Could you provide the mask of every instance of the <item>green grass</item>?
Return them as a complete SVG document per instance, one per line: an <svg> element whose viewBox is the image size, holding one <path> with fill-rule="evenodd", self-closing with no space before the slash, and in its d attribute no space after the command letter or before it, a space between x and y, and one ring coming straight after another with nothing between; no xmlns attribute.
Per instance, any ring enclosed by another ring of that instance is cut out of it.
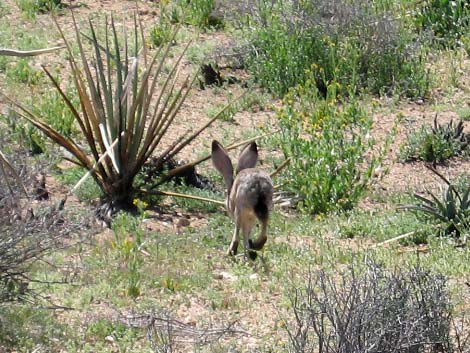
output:
<svg viewBox="0 0 470 353"><path fill-rule="evenodd" d="M99 197L102 196L101 190L92 177L88 177L83 184L76 189L75 193L78 198L83 201L90 201ZM79 180L86 174L86 170L78 167L74 167L66 169L58 169L56 172L56 176L58 180L66 185L71 188L75 187Z"/></svg>
<svg viewBox="0 0 470 353"><path fill-rule="evenodd" d="M147 221L138 216L122 215L115 224L114 230L121 235L100 235L94 244L65 249L52 255L46 261L59 267L55 270L49 264L38 265L35 274L39 279L58 280L62 277L59 269L74 266L75 275L73 281L76 285L51 285L47 289L61 304L73 307L75 311L66 313L68 327L64 331L62 315L49 312L45 317L24 305L8 309L11 316L16 311L29 324L20 330L9 328L1 337L10 337L7 332L16 332L15 344L25 349L41 343L46 347L65 347L71 351L90 350L111 351L110 336L121 350L147 351L148 347L144 329L134 329L109 318L117 311L149 312L163 307L176 314L182 308L192 308L201 325L209 315L216 323L232 318L251 317L260 305L279 308L271 313L262 313L274 317L288 309L287 293L290 287L300 282L309 268L339 269L352 263L360 265L367 259L373 258L391 268L409 266L416 264L441 272L453 278L461 278L470 272L470 252L468 248L457 248L453 243L427 233L427 253L416 253L413 241L396 242L373 249L373 244L413 230L422 229L426 232L427 225L410 213L398 212L392 207L385 210L358 210L321 217L291 214L284 216L276 210L272 218L267 246L255 263L227 258L224 254L234 226L224 213L210 214L207 225L186 228L184 234L176 234L171 230L164 232L149 231L146 227ZM261 335L260 345L280 353L275 342L285 339L283 330L273 331L270 325L253 326L249 320L243 327ZM27 334L35 325L42 327L34 336ZM138 283L138 292L128 291L131 283ZM138 261L138 272L132 272L132 261ZM200 352L210 352L213 346L202 346ZM226 349L234 344L231 340L221 345ZM144 212L151 221L151 209ZM269 332L273 340L262 336ZM53 337L60 337L60 342L54 342ZM84 322L79 318L84 316L89 318Z"/></svg>

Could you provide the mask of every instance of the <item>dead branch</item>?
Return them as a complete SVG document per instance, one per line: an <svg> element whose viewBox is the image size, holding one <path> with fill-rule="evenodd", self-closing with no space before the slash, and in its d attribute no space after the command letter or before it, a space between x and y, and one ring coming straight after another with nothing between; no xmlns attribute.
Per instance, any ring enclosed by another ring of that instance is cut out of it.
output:
<svg viewBox="0 0 470 353"><path fill-rule="evenodd" d="M56 47L33 50L20 50L5 48L0 48L0 56L10 56L23 57L36 56L49 53L65 48L65 46L58 46Z"/></svg>

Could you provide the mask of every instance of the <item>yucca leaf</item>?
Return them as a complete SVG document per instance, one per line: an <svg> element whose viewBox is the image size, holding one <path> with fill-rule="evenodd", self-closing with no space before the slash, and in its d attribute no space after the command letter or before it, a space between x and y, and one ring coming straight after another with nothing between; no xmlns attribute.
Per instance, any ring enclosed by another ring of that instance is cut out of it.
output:
<svg viewBox="0 0 470 353"><path fill-rule="evenodd" d="M171 158L178 153L185 147L188 145L206 129L216 121L220 116L222 114L233 104L233 102L238 100L245 94L242 94L233 101L229 103L204 125L196 131L178 146L175 150L170 153L169 158Z"/></svg>
<svg viewBox="0 0 470 353"><path fill-rule="evenodd" d="M104 62L101 53L93 24L89 18L89 23L92 36L92 44L94 48L96 58L95 62L97 69L97 83L101 83L102 94L99 94L100 100L101 102L101 96L104 96L105 101L100 103L105 105L103 110L106 110L106 115L108 118L108 120L112 120L112 100L110 100L110 90L108 84L106 80L105 69L103 63ZM106 40L107 38L107 26L105 26L106 32ZM108 66L108 71L112 70Z"/></svg>
<svg viewBox="0 0 470 353"><path fill-rule="evenodd" d="M21 117L29 121L33 125L41 131L47 136L55 142L69 151L75 157L76 157L83 167L87 167L91 166L90 161L86 155L80 147L72 140L62 135L53 128L43 122L29 110L20 104L14 101L6 95L2 94L7 100L13 104L23 112L17 112Z"/></svg>
<svg viewBox="0 0 470 353"><path fill-rule="evenodd" d="M461 207L463 210L467 210L470 209L470 185L465 191L461 198Z"/></svg>
<svg viewBox="0 0 470 353"><path fill-rule="evenodd" d="M90 130L89 138L87 138L90 147L96 161L99 157L98 156L106 150L101 135L99 127L99 119L96 115L96 113L91 102L92 98L88 94L86 90L85 85L80 76L78 69L73 69L72 73L82 109L84 120L90 127L89 132ZM109 174L109 165L108 168L108 172L105 172L105 165L100 163L100 171L104 174Z"/></svg>
<svg viewBox="0 0 470 353"><path fill-rule="evenodd" d="M160 89L159 95L156 100L154 111L150 120L147 138L151 139L156 134L155 131L156 130L163 112L163 109L160 109L160 103L163 96L166 91L167 93L167 86L170 80L170 77L175 74L176 66L173 67ZM155 59L160 56L161 57L157 66L155 70L155 73L151 87L150 92L151 96L155 91L157 82L159 82L160 75L162 74L162 68L171 46L169 42L165 47L160 47L156 54L153 59ZM176 29L172 36L172 40L174 39L179 29ZM148 146L150 142L146 140L143 145ZM167 103L161 104L164 108L167 104ZM163 48L165 48L163 54L162 52ZM186 52L186 47L183 51Z"/></svg>
<svg viewBox="0 0 470 353"><path fill-rule="evenodd" d="M429 205L434 205L434 202L416 193L413 196L418 199Z"/></svg>
<svg viewBox="0 0 470 353"><path fill-rule="evenodd" d="M79 48L79 52L83 68L88 85L87 85L91 95L90 103L92 103L93 109L96 113L95 116L99 119L99 123L103 123L104 111L100 96L98 92L97 84L95 85L93 77L91 73L90 66L86 57L84 48L82 43L80 34L73 11L72 12L72 17L77 43ZM62 39L66 40L65 37Z"/></svg>
<svg viewBox="0 0 470 353"><path fill-rule="evenodd" d="M434 204L437 209L443 214L445 214L446 208L446 207L442 201L437 198L434 194L429 192L429 194L434 201Z"/></svg>
<svg viewBox="0 0 470 353"><path fill-rule="evenodd" d="M456 206L456 201L454 197L453 187L448 187L445 197L446 209L446 217L449 219L454 219L456 215L457 211Z"/></svg>
<svg viewBox="0 0 470 353"><path fill-rule="evenodd" d="M49 78L65 102L67 106L70 110L78 124L82 132L85 136L88 136L90 132L89 130L89 126L87 127L84 123L79 113L74 106L70 100L60 86L56 80L50 73L45 66L42 66L42 67L46 74Z"/></svg>
<svg viewBox="0 0 470 353"><path fill-rule="evenodd" d="M445 217L435 209L424 205L409 205L405 207L407 209L419 211L430 215L444 222L446 222L449 220Z"/></svg>
<svg viewBox="0 0 470 353"><path fill-rule="evenodd" d="M147 154L140 158L139 163L143 163L151 155L166 133L173 122L180 108L187 96L189 92L189 88L182 88L185 90L183 94L181 90L177 92L170 105L167 112L165 112L165 117L162 121L162 124L157 129L155 133L155 139L150 145L147 151ZM184 82L188 82L189 78L188 76ZM192 81L194 83L195 76Z"/></svg>

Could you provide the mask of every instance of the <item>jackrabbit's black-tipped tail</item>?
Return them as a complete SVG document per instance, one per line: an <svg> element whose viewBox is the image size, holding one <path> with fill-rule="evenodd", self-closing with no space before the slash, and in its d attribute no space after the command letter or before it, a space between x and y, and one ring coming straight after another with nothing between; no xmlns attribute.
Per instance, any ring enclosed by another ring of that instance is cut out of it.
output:
<svg viewBox="0 0 470 353"><path fill-rule="evenodd" d="M252 239L249 239L249 249L252 250L261 250L264 246L267 240L267 237L262 235L259 238L253 241Z"/></svg>

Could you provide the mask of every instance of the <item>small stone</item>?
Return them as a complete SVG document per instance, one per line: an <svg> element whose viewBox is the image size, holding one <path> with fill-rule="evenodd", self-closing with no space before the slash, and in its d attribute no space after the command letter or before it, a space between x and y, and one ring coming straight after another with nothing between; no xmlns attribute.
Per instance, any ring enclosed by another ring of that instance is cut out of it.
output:
<svg viewBox="0 0 470 353"><path fill-rule="evenodd" d="M105 337L105 341L109 343L114 343L115 340L113 336L109 335Z"/></svg>
<svg viewBox="0 0 470 353"><path fill-rule="evenodd" d="M190 225L190 221L186 218L179 218L179 220L178 220L176 225L178 228L182 227L186 227Z"/></svg>

